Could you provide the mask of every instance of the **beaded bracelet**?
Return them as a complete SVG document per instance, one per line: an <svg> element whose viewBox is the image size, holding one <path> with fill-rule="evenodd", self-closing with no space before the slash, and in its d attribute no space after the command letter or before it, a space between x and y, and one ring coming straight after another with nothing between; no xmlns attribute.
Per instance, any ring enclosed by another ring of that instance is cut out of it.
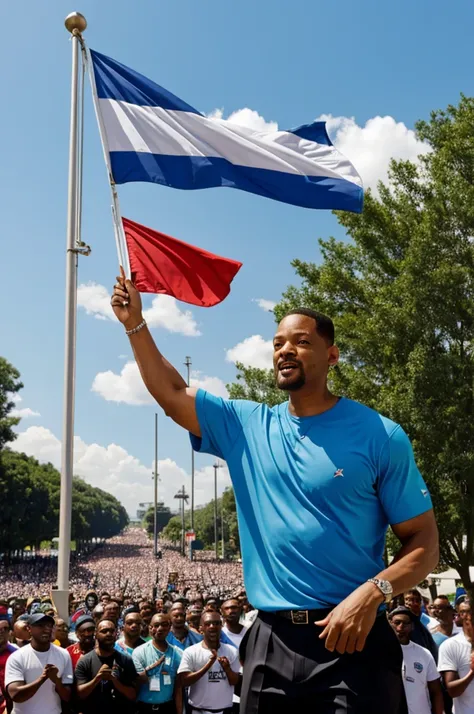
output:
<svg viewBox="0 0 474 714"><path fill-rule="evenodd" d="M146 321L144 318L143 321L138 325L136 327L129 330L126 330L126 336L130 336L138 332L144 327L147 325Z"/></svg>

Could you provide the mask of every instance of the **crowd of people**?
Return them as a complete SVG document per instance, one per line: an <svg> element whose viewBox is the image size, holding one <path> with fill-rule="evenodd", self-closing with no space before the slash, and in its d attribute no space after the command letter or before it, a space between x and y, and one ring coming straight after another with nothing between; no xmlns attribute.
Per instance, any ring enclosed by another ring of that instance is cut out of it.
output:
<svg viewBox="0 0 474 714"><path fill-rule="evenodd" d="M35 582L26 582L26 565L20 565L20 579L15 578L14 566L9 566L0 594L0 713L29 714L105 714L142 714L155 711L162 714L239 713L239 692L247 651L247 633L257 616L243 589L240 563L217 562L205 556L190 562L168 544L160 544L162 558L154 559L148 538L141 529L132 528L107 543L74 569L68 622L61 619L56 611L48 572L35 564L30 577ZM466 594L453 603L444 595L429 603L416 588L393 600L386 614L403 652L403 680L410 714L474 714L474 664L471 604Z"/></svg>
<svg viewBox="0 0 474 714"><path fill-rule="evenodd" d="M70 588L76 600L80 600L88 589L105 590L112 593L121 592L133 598L152 595L154 589L162 590L167 588L169 573L177 573L176 587L181 593L192 591L196 592L230 593L242 586L242 568L240 562L226 561L215 561L213 552L199 551L192 562L184 557L170 543L160 542L161 559L154 558L152 543L143 529L133 526L120 535L110 539L88 555L75 557L70 568ZM27 598L51 592L57 578L57 562L55 558L44 556L36 556L25 561L8 565L0 564L0 581L3 595L13 594L18 598Z"/></svg>

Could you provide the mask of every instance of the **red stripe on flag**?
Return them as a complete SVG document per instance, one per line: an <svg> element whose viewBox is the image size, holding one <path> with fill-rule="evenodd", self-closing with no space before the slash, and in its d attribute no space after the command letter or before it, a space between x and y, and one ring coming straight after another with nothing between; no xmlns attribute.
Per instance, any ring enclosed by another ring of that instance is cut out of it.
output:
<svg viewBox="0 0 474 714"><path fill-rule="evenodd" d="M166 294L184 302L203 307L209 307L219 303L230 293L230 284L243 264L237 261L221 257L171 237L125 218L122 218L128 250L132 281L137 289L143 293Z"/></svg>

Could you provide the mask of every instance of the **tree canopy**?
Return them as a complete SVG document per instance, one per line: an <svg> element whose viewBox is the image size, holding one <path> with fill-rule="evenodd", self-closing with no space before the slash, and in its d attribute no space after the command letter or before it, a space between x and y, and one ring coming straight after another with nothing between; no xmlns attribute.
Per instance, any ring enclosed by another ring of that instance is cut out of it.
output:
<svg viewBox="0 0 474 714"><path fill-rule="evenodd" d="M432 113L430 120L417 123L417 137L427 142L432 149L415 164L407 161L392 162L388 184L379 184L377 195L367 191L363 214L336 213L340 224L345 228L348 240L320 239L321 264L294 259L293 265L301 283L287 288L274 312L277 321L290 309L306 306L332 316L342 359L329 375L333 392L361 401L400 423L412 440L418 465L430 488L440 529L441 565L456 568L466 588L473 589L468 570L474 559L474 341L474 99L461 96L459 104ZM271 372L242 368L237 383L229 386L230 395L275 403L278 399L273 390Z"/></svg>
<svg viewBox="0 0 474 714"><path fill-rule="evenodd" d="M59 520L60 474L51 463L43 464L25 454L13 451L5 445L17 438L13 428L20 422L19 418L10 416L15 403L11 397L22 388L19 372L5 359L0 356L0 490L2 505L0 512L0 553L4 554L10 551L22 549L26 546L38 546L41 542L58 536ZM90 485L78 477L74 477L72 500L72 540L87 541L93 538L108 538L121 532L128 523L128 517L124 508L114 496Z"/></svg>

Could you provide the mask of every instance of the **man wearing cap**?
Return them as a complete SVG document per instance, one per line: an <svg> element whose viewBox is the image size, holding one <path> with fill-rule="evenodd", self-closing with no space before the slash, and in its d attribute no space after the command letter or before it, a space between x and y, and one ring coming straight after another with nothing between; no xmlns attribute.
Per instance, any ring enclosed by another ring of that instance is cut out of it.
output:
<svg viewBox="0 0 474 714"><path fill-rule="evenodd" d="M77 664L77 663L81 657L89 652L93 649L95 640L95 621L91 615L82 615L77 620L75 624L75 633L78 641L66 648L71 658L73 669L74 672Z"/></svg>
<svg viewBox="0 0 474 714"><path fill-rule="evenodd" d="M410 609L402 606L395 609L389 615L389 621L395 633L402 648L403 658L403 666L402 671L404 687L408 705L409 714L443 714L444 710L443 697L440 680L435 661L431 653L425 648L410 641L410 636L413 630L415 622L415 616Z"/></svg>
<svg viewBox="0 0 474 714"><path fill-rule="evenodd" d="M13 714L61 714L61 702L69 702L71 695L71 686L73 682L73 676L71 659L66 651L54 645L50 642L54 624L54 617L40 613L35 613L29 617L29 626L31 634L31 643L19 649L11 655L7 661L5 680L6 691L14 703Z"/></svg>

